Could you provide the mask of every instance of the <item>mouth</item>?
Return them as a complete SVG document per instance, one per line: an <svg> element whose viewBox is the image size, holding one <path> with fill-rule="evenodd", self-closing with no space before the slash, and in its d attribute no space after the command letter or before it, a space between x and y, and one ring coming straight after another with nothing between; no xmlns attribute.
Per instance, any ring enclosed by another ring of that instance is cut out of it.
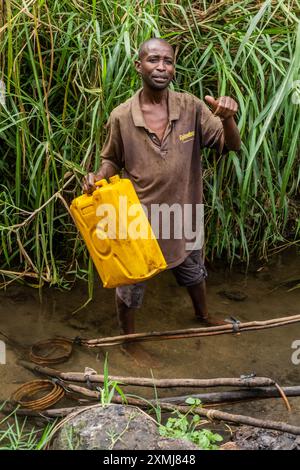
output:
<svg viewBox="0 0 300 470"><path fill-rule="evenodd" d="M157 82L158 83L166 83L164 82L168 81L168 77L162 77L156 76L152 76L153 81Z"/></svg>

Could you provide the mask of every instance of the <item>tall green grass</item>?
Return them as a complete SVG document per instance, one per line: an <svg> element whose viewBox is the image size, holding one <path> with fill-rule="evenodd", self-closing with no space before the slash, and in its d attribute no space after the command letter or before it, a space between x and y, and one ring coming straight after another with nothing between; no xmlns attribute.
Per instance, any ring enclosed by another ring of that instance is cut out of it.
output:
<svg viewBox="0 0 300 470"><path fill-rule="evenodd" d="M299 152L300 106L293 103L300 74L300 1L196 1L168 1L56 0L5 0L0 17L0 78L6 87L6 101L0 107L0 198L1 262L0 271L6 280L30 275L35 285L46 283L68 287L77 278L87 278L92 266L68 212L68 204L80 191L80 182L84 174L99 167L101 160L101 148L105 135L104 125L112 109L131 96L141 85L132 66L139 44L150 36L165 37L176 48L177 72L173 89L190 92L202 98L207 94L233 96L239 103L238 123L243 143L241 152L219 158L211 152L204 151L207 256L226 256L228 260L249 260L251 255L267 256L269 252L279 246L295 242L299 239L299 181L300 177Z"/></svg>

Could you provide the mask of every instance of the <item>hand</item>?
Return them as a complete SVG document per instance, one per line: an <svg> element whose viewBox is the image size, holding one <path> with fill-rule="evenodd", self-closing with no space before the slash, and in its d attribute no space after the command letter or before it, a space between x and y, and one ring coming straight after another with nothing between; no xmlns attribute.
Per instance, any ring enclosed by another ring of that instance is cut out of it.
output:
<svg viewBox="0 0 300 470"><path fill-rule="evenodd" d="M95 189L95 183L98 179L94 173L89 173L83 178L82 185L82 191L88 194L92 193Z"/></svg>
<svg viewBox="0 0 300 470"><path fill-rule="evenodd" d="M113 176L119 173L118 172L115 167L115 166L108 162L103 162L105 163L101 165L101 167L97 173L88 173L83 179L82 184L82 188L84 192L89 194L93 192L96 188L95 184L96 182L101 180L102 179L108 179L112 176Z"/></svg>
<svg viewBox="0 0 300 470"><path fill-rule="evenodd" d="M223 120L227 119L234 116L237 113L238 109L238 105L235 100L230 97L226 96L222 96L216 99L216 100L211 96L205 96L205 98L206 102L210 105L214 114L214 115L218 116Z"/></svg>

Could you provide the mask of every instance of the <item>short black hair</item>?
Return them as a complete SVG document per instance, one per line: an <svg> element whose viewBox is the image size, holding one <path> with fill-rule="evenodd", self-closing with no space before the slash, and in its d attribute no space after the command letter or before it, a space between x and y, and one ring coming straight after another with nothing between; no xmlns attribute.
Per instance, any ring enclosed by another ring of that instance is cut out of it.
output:
<svg viewBox="0 0 300 470"><path fill-rule="evenodd" d="M154 37L143 42L140 46L138 52L138 59L141 60L146 52L146 49L149 43L153 41L157 41L169 46L174 54L175 54L173 47L169 42L162 38L158 38Z"/></svg>

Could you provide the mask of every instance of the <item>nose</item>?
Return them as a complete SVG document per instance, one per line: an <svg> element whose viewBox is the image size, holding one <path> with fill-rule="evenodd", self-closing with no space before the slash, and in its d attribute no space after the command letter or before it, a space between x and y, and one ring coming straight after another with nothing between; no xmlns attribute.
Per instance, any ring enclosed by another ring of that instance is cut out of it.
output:
<svg viewBox="0 0 300 470"><path fill-rule="evenodd" d="M156 68L159 71L164 71L166 70L166 66L164 62L164 60L160 60Z"/></svg>

